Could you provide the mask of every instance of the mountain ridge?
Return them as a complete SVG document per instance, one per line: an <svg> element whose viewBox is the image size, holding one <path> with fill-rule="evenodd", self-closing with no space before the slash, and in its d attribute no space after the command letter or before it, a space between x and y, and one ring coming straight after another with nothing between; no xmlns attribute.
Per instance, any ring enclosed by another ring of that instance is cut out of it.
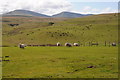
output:
<svg viewBox="0 0 120 80"><path fill-rule="evenodd" d="M67 11L63 12L53 15L52 17L64 17L73 18L82 17L86 16L91 15L93 14L83 14L71 12L65 12Z"/></svg>
<svg viewBox="0 0 120 80"><path fill-rule="evenodd" d="M13 10L15 11L11 11L7 13L1 15L4 16L28 16L33 17L31 16L44 17L60 17L71 18L75 18L80 17L89 16L93 14L82 14L78 13L70 12L65 11L57 14L55 14L51 16L39 13L33 11L25 10Z"/></svg>
<svg viewBox="0 0 120 80"><path fill-rule="evenodd" d="M33 11L25 10L16 10L3 14L3 16L32 16L45 17L50 17L50 16L39 13Z"/></svg>

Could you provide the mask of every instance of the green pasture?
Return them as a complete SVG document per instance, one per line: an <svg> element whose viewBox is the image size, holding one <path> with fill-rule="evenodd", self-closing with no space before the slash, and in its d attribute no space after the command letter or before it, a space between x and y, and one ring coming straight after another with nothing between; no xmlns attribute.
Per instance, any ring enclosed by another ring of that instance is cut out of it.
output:
<svg viewBox="0 0 120 80"><path fill-rule="evenodd" d="M118 14L114 14L107 14L95 15L79 18L71 18L67 19L61 18L41 18L31 17L33 18L25 17L24 18L18 17L7 17L9 18L3 17L3 33L2 31L3 46L14 46L20 43L30 44L34 45L35 44L39 45L40 44L55 44L58 42L62 43L63 44L67 42L74 43L83 43L94 42L98 42L100 46L101 45L104 45L105 41L108 43L111 42L118 42ZM7 24L19 24L19 26L12 27ZM55 23L52 25L48 24L51 22Z"/></svg>
<svg viewBox="0 0 120 80"><path fill-rule="evenodd" d="M3 55L2 53L3 61L2 60L3 67L2 65L3 73L3 78L117 78L118 76L118 47L105 47L96 46L92 47L26 47L25 49L21 49L17 47L3 47ZM9 57L6 57L7 56ZM7 61L8 60L10 61Z"/></svg>

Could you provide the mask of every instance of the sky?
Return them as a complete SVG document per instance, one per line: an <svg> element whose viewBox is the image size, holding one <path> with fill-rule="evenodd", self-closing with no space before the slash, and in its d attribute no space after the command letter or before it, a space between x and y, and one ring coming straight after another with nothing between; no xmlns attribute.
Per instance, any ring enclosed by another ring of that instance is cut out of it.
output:
<svg viewBox="0 0 120 80"><path fill-rule="evenodd" d="M118 12L118 4L119 0L99 0L101 1L95 0L0 0L0 14L6 13L12 11L19 9L28 10L44 14L48 15L52 15L65 11L73 12L77 13L86 14L96 14L109 13L113 13Z"/></svg>
<svg viewBox="0 0 120 80"><path fill-rule="evenodd" d="M67 1L74 2L119 2L119 0L69 0Z"/></svg>

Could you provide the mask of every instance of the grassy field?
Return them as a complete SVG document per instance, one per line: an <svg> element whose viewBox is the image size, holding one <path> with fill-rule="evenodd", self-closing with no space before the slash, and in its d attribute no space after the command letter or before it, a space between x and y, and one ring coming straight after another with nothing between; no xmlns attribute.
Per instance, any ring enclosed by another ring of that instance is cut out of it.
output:
<svg viewBox="0 0 120 80"><path fill-rule="evenodd" d="M99 47L93 46L95 47L26 47L25 49L21 49L16 47L3 47L3 52L2 57L3 55L3 60L11 60L9 61L3 61L3 78L117 78L118 76L118 47ZM10 57L5 57L5 56L9 56Z"/></svg>
<svg viewBox="0 0 120 80"><path fill-rule="evenodd" d="M3 53L1 57L3 57L3 67L2 65L3 73L3 78L116 78L118 77L118 28L118 16L117 12L112 14L105 14L95 15L78 18L51 18L29 17L3 17L2 21L1 21L3 26L2 29L2 46L10 46L8 47L2 47L3 51ZM26 47L25 49L21 49L17 47L16 47L19 43L23 43L29 45L54 44L58 43L56 42L61 42L59 43L63 44L66 42L75 43L79 43L83 45L79 47L62 47L64 46L58 47ZM88 46L90 42L98 42L100 46ZM113 43L113 41L117 43L117 47L108 47L109 43ZM8 24L20 24L17 26L11 26ZM107 44L106 48L104 45L106 40ZM50 22L54 23L55 24L50 24Z"/></svg>
<svg viewBox="0 0 120 80"><path fill-rule="evenodd" d="M63 44L66 42L75 43L73 42L83 43L94 42L99 42L100 45L104 45L105 40L107 43L111 42L118 42L118 14L114 14L116 13L112 14L106 14L96 15L79 18L74 18L70 19L64 18L46 18L28 17L3 17L3 21L2 19L3 25L3 34L2 32L3 38L3 45L12 46L14 46L18 44L18 43L33 44L57 44L55 43L60 42ZM12 27L7 24L19 24L18 26ZM53 22L55 24L51 25L49 24L49 22Z"/></svg>

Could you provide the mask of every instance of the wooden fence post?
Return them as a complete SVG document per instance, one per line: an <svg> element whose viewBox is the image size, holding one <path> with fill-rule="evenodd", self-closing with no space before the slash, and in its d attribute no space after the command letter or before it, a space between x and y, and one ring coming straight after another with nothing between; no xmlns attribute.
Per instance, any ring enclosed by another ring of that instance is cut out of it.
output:
<svg viewBox="0 0 120 80"><path fill-rule="evenodd" d="M105 42L105 47L106 45L106 40Z"/></svg>
<svg viewBox="0 0 120 80"><path fill-rule="evenodd" d="M110 46L110 41L109 43L109 48Z"/></svg>
<svg viewBox="0 0 120 80"><path fill-rule="evenodd" d="M89 41L89 46L91 46L90 42Z"/></svg>

